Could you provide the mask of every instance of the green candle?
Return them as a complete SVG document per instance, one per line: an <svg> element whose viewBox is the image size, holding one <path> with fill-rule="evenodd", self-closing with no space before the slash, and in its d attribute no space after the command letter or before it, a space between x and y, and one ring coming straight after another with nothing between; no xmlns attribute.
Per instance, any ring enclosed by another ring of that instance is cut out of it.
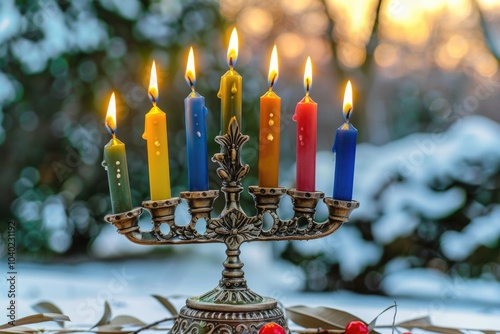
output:
<svg viewBox="0 0 500 334"><path fill-rule="evenodd" d="M241 128L242 98L242 78L233 68L237 61L238 47L238 37L236 29L235 27L232 32L229 44L227 56L228 64L230 69L221 77L220 88L217 96L221 99L221 133L223 134L227 133L230 121L234 116Z"/></svg>
<svg viewBox="0 0 500 334"><path fill-rule="evenodd" d="M132 209L131 195L126 157L125 145L121 141L117 139L115 134L116 130L116 106L114 93L113 93L110 100L105 123L112 136L112 138L104 148L104 160L102 164L107 171L111 202L112 206L112 212L116 214L128 211Z"/></svg>

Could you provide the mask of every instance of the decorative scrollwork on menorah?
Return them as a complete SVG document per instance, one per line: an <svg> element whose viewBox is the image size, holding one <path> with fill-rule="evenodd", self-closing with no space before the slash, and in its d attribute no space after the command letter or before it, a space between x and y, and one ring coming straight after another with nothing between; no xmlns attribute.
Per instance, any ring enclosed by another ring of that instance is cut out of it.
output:
<svg viewBox="0 0 500 334"><path fill-rule="evenodd" d="M244 242L278 240L303 240L324 237L336 231L343 223L347 222L351 211L358 207L359 203L355 201L342 201L324 197L323 192L306 192L282 187L266 188L254 186L248 188L255 201L256 215L248 216L240 206L240 196L243 189L241 180L249 172L249 165L241 163L240 156L242 145L250 139L241 133L237 121L233 118L225 135L215 137L215 141L221 145L221 152L214 155L212 160L218 164L217 173L222 181L221 191L225 194L225 207L218 217L211 217L214 202L219 194L218 190L213 190L190 192L181 192L180 198L172 198L167 200L142 202L142 207L123 213L108 215L104 219L115 226L120 234L124 235L134 243L147 245L209 243L224 243L226 247L226 259L223 264L222 278L214 289L202 295L188 298L171 331L172 334L189 333L219 334L226 333L256 334L262 325L273 320L287 328L283 313L274 299L261 296L248 288L242 268L243 264L240 259L240 247ZM286 193L290 196L293 204L294 214L292 219L282 220L277 213L280 200ZM175 221L175 211L182 198L187 202L192 219L185 225L178 225ZM324 199L329 211L328 220L317 223L314 219L317 204L320 199ZM153 226L149 231L141 231L137 222L144 209L150 212ZM268 229L264 228L263 219L266 212L272 217L272 226ZM195 228L200 218L206 222L206 230L201 233ZM162 226L167 226L168 231L162 231Z"/></svg>

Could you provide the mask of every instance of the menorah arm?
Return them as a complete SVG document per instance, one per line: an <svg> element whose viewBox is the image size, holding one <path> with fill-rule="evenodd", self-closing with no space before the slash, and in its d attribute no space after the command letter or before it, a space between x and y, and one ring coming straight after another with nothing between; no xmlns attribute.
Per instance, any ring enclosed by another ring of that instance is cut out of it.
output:
<svg viewBox="0 0 500 334"><path fill-rule="evenodd" d="M273 218L273 224L270 229L262 229L258 236L253 241L278 240L303 240L319 238L326 236L336 231L341 225L349 220L349 216L352 211L360 206L358 201L342 201L327 197L323 199L329 210L329 214L328 219L323 222L319 222L315 221L316 207L320 199L324 198L324 193L317 191L313 192L299 191L295 189L286 190L284 187L268 188L252 186L254 187L249 187L249 191L254 198L255 204L257 211L257 216L260 220L264 220L264 214L267 213ZM289 195L293 204L294 215L292 219L288 220L281 220L277 213L280 200L285 193Z"/></svg>
<svg viewBox="0 0 500 334"><path fill-rule="evenodd" d="M216 225L223 218L211 218L210 214L212 210L213 201L218 197L218 191L214 190L209 190L197 192L187 192L181 193L181 197L188 202L191 219L186 225L177 225L175 222L175 210L181 199L177 198L155 201L143 201L142 207L136 208L124 213L105 215L105 220L116 227L118 233L122 234L131 241L137 244L150 245L164 245L225 242L219 234L209 232L208 224ZM151 230L147 231L141 231L139 224L139 219L144 210L149 212L153 226ZM199 233L196 228L197 223L199 219L204 219L207 225L207 231L203 233ZM166 228L163 231L162 226Z"/></svg>
<svg viewBox="0 0 500 334"><path fill-rule="evenodd" d="M328 207L329 215L327 219L321 223L314 220L314 212L305 213L304 208L296 207L301 205L299 204L296 197L294 203L295 214L292 219L283 221L278 218L275 214L273 226L269 231L263 231L254 241L277 240L307 240L320 238L331 234L341 227L343 223L348 222L350 214L353 210L359 207L359 202L355 201L342 201L326 197L324 201ZM309 205L316 205L314 199ZM301 219L305 224L301 228Z"/></svg>
<svg viewBox="0 0 500 334"><path fill-rule="evenodd" d="M153 217L153 229L148 231L140 231L139 218L144 209L140 207L124 213L114 214L105 216L105 220L116 227L118 233L123 235L133 243L145 245L166 245L183 244L206 243L220 243L225 241L215 236L207 236L207 233L199 234L191 223L185 226L178 226L172 223L171 230L167 233L163 233L160 229L161 222L155 221ZM216 222L218 219L214 219Z"/></svg>

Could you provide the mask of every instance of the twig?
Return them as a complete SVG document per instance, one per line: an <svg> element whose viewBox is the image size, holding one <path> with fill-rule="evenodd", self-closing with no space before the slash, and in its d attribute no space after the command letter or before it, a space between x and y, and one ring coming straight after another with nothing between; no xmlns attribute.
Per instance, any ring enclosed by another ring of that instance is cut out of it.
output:
<svg viewBox="0 0 500 334"><path fill-rule="evenodd" d="M372 28L370 35L370 37L366 46L366 49L367 55L373 55L375 49L378 44L378 33L380 20L380 16L382 4L382 0L379 0L375 11L375 16Z"/></svg>
<svg viewBox="0 0 500 334"><path fill-rule="evenodd" d="M395 309L393 317L392 328L392 334L394 334L395 323L397 312L397 305L396 301L394 301L394 305Z"/></svg>
<svg viewBox="0 0 500 334"><path fill-rule="evenodd" d="M140 328L133 332L132 333L132 334L136 334L142 331L150 328L164 322L174 320L178 317L173 316L175 317L168 317L154 322L150 324L148 324Z"/></svg>
<svg viewBox="0 0 500 334"><path fill-rule="evenodd" d="M485 43L487 47L495 59L500 63L500 49L494 38L482 11L477 1L478 0L471 0L472 6L476 9L479 16L480 24L482 30Z"/></svg>
<svg viewBox="0 0 500 334"><path fill-rule="evenodd" d="M344 329L332 329L312 328L290 328L290 332L292 333L305 334L337 334L344 333Z"/></svg>

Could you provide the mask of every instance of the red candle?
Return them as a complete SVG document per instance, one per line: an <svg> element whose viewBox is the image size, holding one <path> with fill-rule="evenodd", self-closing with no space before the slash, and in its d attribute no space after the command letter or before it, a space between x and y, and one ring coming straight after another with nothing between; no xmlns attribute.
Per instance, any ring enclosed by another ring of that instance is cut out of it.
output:
<svg viewBox="0 0 500 334"><path fill-rule="evenodd" d="M309 97L309 93L312 82L312 69L310 57L308 57L306 64L304 75L304 85L306 93L304 98L297 104L293 118L297 125L296 156L296 189L300 191L315 191L316 148L317 136L317 104Z"/></svg>

